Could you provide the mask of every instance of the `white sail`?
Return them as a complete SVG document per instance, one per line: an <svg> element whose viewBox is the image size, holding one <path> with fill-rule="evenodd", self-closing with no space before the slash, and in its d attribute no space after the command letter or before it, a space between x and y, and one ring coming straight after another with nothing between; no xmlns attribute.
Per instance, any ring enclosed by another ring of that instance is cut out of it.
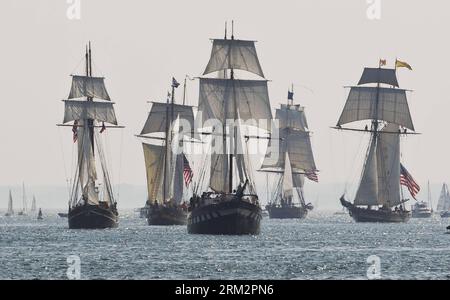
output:
<svg viewBox="0 0 450 300"><path fill-rule="evenodd" d="M9 192L9 196L8 207L7 214L9 215L13 215L14 213L13 206L13 202L12 193L10 189Z"/></svg>
<svg viewBox="0 0 450 300"><path fill-rule="evenodd" d="M141 132L142 135L146 134L162 132L166 131L166 115L171 113L170 108L171 104L162 103L154 102L145 124ZM187 106L183 105L173 104L174 120L178 118L187 121L190 125L192 131L194 128L194 116L193 111L191 106ZM169 119L172 117L169 114Z"/></svg>
<svg viewBox="0 0 450 300"><path fill-rule="evenodd" d="M379 205L380 203L378 199L378 191L379 189L377 165L377 157L376 153L377 149L376 144L376 138L372 138L370 145L369 151L364 168L363 173L360 184L355 197L354 204L357 205Z"/></svg>
<svg viewBox="0 0 450 300"><path fill-rule="evenodd" d="M31 209L32 212L35 212L36 210L36 199L34 195L33 197Z"/></svg>
<svg viewBox="0 0 450 300"><path fill-rule="evenodd" d="M438 211L449 211L450 209L450 193L447 184L444 183L442 187L441 193L438 201L437 208Z"/></svg>
<svg viewBox="0 0 450 300"><path fill-rule="evenodd" d="M280 132L281 141L278 141L279 145L279 149L277 153L267 153L263 162L262 169L268 169L272 168L281 169L285 169L285 162L283 153L288 153L293 170L298 171L315 171L316 167L312 149L310 137L308 132L297 131L286 128ZM269 150L272 142L270 140Z"/></svg>
<svg viewBox="0 0 450 300"><path fill-rule="evenodd" d="M377 145L377 160L378 182L378 202L381 204L385 204L389 207L393 207L402 203L400 195L400 135L391 132L398 132L399 126L395 124L387 124L380 132Z"/></svg>
<svg viewBox="0 0 450 300"><path fill-rule="evenodd" d="M401 89L368 87L351 87L349 95L343 111L338 122L338 126L357 121L366 120L381 120L402 126L414 131L414 129L406 95L406 91ZM378 108L376 104L378 101Z"/></svg>
<svg viewBox="0 0 450 300"><path fill-rule="evenodd" d="M210 78L200 78L199 111L202 111L202 121L204 125L207 120L215 119L225 124L227 120L235 120L239 119L243 121L254 120L255 126L269 131L271 130L271 125L270 121L272 117L268 92L267 81L263 80L237 80ZM235 103L237 107L234 107Z"/></svg>
<svg viewBox="0 0 450 300"><path fill-rule="evenodd" d="M117 121L114 110L113 103L109 102L80 101L74 100L65 100L65 110L64 119L63 123L67 123L76 120L84 120L89 119L96 120L100 122L106 122L112 124L117 125Z"/></svg>
<svg viewBox="0 0 450 300"><path fill-rule="evenodd" d="M155 201L162 203L163 201L163 190L164 167L164 163L165 147L163 146L147 144L143 143L143 148L144 152L147 180L148 196L150 201L154 202Z"/></svg>
<svg viewBox="0 0 450 300"><path fill-rule="evenodd" d="M71 99L84 97L88 97L106 100L110 101L111 100L106 89L104 82L104 78L100 77L90 77L86 76L72 75L72 85L70 93L68 98Z"/></svg>
<svg viewBox="0 0 450 300"><path fill-rule="evenodd" d="M304 108L299 105L281 105L281 109L277 109L275 118L279 121L279 129L283 129L288 127L302 131L307 131L308 126L305 113Z"/></svg>
<svg viewBox="0 0 450 300"><path fill-rule="evenodd" d="M210 60L204 72L204 75L214 72L219 71L233 69L238 69L248 71L263 77L264 75L258 59L254 41L249 41L229 39L214 39Z"/></svg>

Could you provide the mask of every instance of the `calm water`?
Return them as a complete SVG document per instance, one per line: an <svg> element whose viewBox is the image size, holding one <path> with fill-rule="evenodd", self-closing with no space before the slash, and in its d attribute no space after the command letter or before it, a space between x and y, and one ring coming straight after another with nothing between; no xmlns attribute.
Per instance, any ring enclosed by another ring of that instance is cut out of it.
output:
<svg viewBox="0 0 450 300"><path fill-rule="evenodd" d="M445 229L450 220L441 220L438 216L426 220L413 219L407 224L356 224L347 216L336 216L332 214L311 214L306 220L300 221L289 220L285 221L263 219L261 235L240 237L187 235L185 227L148 227L145 222L132 214L123 215L118 229L86 231L68 230L67 219L59 218L56 214L48 215L44 214L45 220L38 221L31 217L0 218L0 279L65 279L68 265L66 260L69 255L78 255L81 260L81 279L365 279L369 264L366 260L371 255L379 255L381 262L381 277L388 279L450 279L450 234L445 234Z"/></svg>

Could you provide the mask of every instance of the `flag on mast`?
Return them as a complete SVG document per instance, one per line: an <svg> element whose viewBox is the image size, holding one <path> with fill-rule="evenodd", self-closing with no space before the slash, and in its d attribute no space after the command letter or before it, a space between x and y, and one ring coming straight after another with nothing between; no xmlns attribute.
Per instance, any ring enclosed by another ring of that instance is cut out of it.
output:
<svg viewBox="0 0 450 300"><path fill-rule="evenodd" d="M407 69L412 70L412 68L408 63L398 60L396 60L396 62L395 67L398 68L404 67L405 68L409 68Z"/></svg>

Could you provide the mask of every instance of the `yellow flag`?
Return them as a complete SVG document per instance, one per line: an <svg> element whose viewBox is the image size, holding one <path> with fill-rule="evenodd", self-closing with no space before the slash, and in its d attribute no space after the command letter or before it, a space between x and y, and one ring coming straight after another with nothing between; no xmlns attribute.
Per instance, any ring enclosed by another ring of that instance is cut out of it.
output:
<svg viewBox="0 0 450 300"><path fill-rule="evenodd" d="M396 68L404 67L410 69L408 70L412 70L412 67L407 63L402 61L396 60Z"/></svg>

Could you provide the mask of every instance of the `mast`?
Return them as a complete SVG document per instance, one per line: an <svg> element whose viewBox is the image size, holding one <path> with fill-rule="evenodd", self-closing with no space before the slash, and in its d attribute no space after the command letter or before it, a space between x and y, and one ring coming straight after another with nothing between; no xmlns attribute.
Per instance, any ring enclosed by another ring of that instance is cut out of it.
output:
<svg viewBox="0 0 450 300"><path fill-rule="evenodd" d="M234 68L231 68L230 73L230 78L233 89L233 100L232 98L233 104L233 133L230 132L229 166L229 193L233 193L233 170L234 146L234 140L236 133L236 129L234 125L235 119L237 115L236 100L235 90L234 85ZM232 21L232 31L231 40L234 41L234 21ZM226 130L224 130L223 135L226 144ZM230 65L232 66L232 55L229 56ZM226 110L225 121L224 127L226 126L227 114L228 113ZM226 108L228 107L227 103L224 101Z"/></svg>
<svg viewBox="0 0 450 300"><path fill-rule="evenodd" d="M87 68L86 73L87 77L92 77L92 57L91 46L91 42L89 42L89 47L87 55ZM88 119L88 125L91 142L92 148L92 155L95 156L94 147L95 142L94 139L94 120L92 119ZM87 101L93 102L93 98L91 97L87 97Z"/></svg>

